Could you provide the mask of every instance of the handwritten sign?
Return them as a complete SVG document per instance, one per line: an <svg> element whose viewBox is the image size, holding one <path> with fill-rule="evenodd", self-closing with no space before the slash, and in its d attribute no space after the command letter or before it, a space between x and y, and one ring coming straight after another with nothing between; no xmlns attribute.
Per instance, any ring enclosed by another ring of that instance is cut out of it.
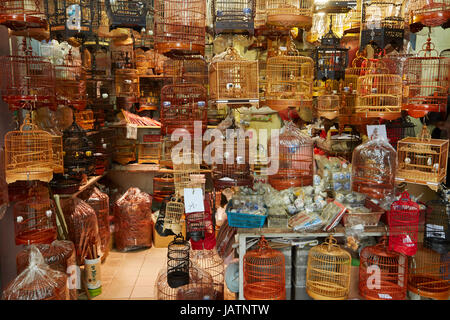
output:
<svg viewBox="0 0 450 320"><path fill-rule="evenodd" d="M184 191L184 196L185 212L186 214L196 212L203 212L204 210L204 201L203 192L201 188L185 188Z"/></svg>

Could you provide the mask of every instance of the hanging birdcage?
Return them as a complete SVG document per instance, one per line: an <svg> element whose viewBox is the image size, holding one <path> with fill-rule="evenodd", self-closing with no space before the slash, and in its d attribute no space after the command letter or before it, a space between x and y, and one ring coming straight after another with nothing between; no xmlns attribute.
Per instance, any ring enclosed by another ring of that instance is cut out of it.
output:
<svg viewBox="0 0 450 320"><path fill-rule="evenodd" d="M266 24L282 27L289 29L294 27L298 27L306 30L310 29L312 25L313 5L313 0L267 0L266 5L266 15L267 17Z"/></svg>
<svg viewBox="0 0 450 320"><path fill-rule="evenodd" d="M395 149L384 139L379 136L375 131L370 140L360 145L354 149L352 157L352 190L369 195L372 199L381 199L394 194L395 178L397 163L396 159L397 155Z"/></svg>
<svg viewBox="0 0 450 320"><path fill-rule="evenodd" d="M445 254L449 252L450 248L450 204L447 198L440 198L442 199L429 201L427 204L427 210L425 218L425 225L424 238L423 242L424 246L441 254Z"/></svg>
<svg viewBox="0 0 450 320"><path fill-rule="evenodd" d="M185 240L183 236L180 234L174 237L174 240L168 245L167 264L167 282L170 287L174 289L184 285L188 284L190 279L190 259L189 255L190 251L190 246L189 242Z"/></svg>
<svg viewBox="0 0 450 320"><path fill-rule="evenodd" d="M209 74L210 99L218 103L225 103L233 107L240 107L244 104L256 104L258 107L259 97L259 84L258 61L252 61L244 60L234 48L230 47L220 55L215 57L210 65Z"/></svg>
<svg viewBox="0 0 450 320"><path fill-rule="evenodd" d="M427 185L436 191L440 183L445 182L447 171L448 154L449 144L448 140L436 139L431 139L431 135L426 126L423 126L421 134L417 137L410 137L403 139L398 142L397 153L398 168L396 174L396 179L399 181Z"/></svg>
<svg viewBox="0 0 450 320"><path fill-rule="evenodd" d="M248 32L251 36L254 32L254 21L256 5L256 0L235 0L231 1L223 0L212 0L212 9L214 28L216 34L225 33L231 33Z"/></svg>
<svg viewBox="0 0 450 320"><path fill-rule="evenodd" d="M168 84L180 84L184 83L193 84L198 84L207 87L208 85L208 65L206 61L203 57L198 56L194 56L190 57L189 56L185 57L179 57L165 60L163 67L163 72L164 76L168 78Z"/></svg>
<svg viewBox="0 0 450 320"><path fill-rule="evenodd" d="M162 175L158 175L153 178L153 200L158 202L162 202L165 198L175 193L174 179L172 174L160 174Z"/></svg>
<svg viewBox="0 0 450 320"><path fill-rule="evenodd" d="M356 4L346 15L344 19L344 35L346 34L359 33L361 21L361 16L362 0L355 0ZM357 35L359 39L359 34Z"/></svg>
<svg viewBox="0 0 450 320"><path fill-rule="evenodd" d="M17 202L14 206L15 244L18 245L27 245L41 243L45 243L49 244L55 240L57 236L56 217L53 204L49 198L39 198L30 196L27 200Z"/></svg>
<svg viewBox="0 0 450 320"><path fill-rule="evenodd" d="M109 244L111 236L109 219L110 209L109 200L109 196L105 193L101 192L96 186L92 191L89 197L85 202L95 211L97 219L98 229L99 234L101 243L101 251L105 254L109 249Z"/></svg>
<svg viewBox="0 0 450 320"><path fill-rule="evenodd" d="M362 249L360 255L359 278L359 293L361 297L367 300L402 300L406 299L408 267L408 260L405 255L389 250L386 246L386 239L384 238L381 242L374 246L368 246Z"/></svg>
<svg viewBox="0 0 450 320"><path fill-rule="evenodd" d="M110 20L110 29L119 28L132 28L139 32L147 26L147 14L152 14L151 1L149 0L105 0L106 9Z"/></svg>
<svg viewBox="0 0 450 320"><path fill-rule="evenodd" d="M436 0L432 1L424 0L414 0L409 3L409 8L408 6L410 17L409 18L410 27L413 32L419 31L424 27L436 27L441 26L446 23L450 20L450 0Z"/></svg>
<svg viewBox="0 0 450 320"><path fill-rule="evenodd" d="M255 4L254 28L256 30L263 28L266 26L266 17L267 19L266 10L266 0L254 0Z"/></svg>
<svg viewBox="0 0 450 320"><path fill-rule="evenodd" d="M419 300L422 298L440 300L448 300L450 296L450 262L445 260L444 254L440 254L423 246L422 244L419 244L417 252L414 257L410 258L408 277L408 291L409 297L413 300Z"/></svg>
<svg viewBox="0 0 450 320"><path fill-rule="evenodd" d="M350 11L352 9L356 7L356 1L354 0L336 0L332 1L315 1L314 5L315 9L315 12L323 12L329 14L336 13L334 14L342 13L346 13Z"/></svg>
<svg viewBox="0 0 450 320"><path fill-rule="evenodd" d="M360 48L363 49L369 44L376 45L378 48L383 49L389 45L398 51L402 51L405 25L402 2L397 0L362 0L362 11L361 22L362 20L360 39Z"/></svg>
<svg viewBox="0 0 450 320"><path fill-rule="evenodd" d="M164 221L164 230L171 230L175 234L181 233L182 226L181 225L181 219L184 213L184 204L181 199L182 198L172 197L166 204L165 214Z"/></svg>
<svg viewBox="0 0 450 320"><path fill-rule="evenodd" d="M246 300L283 300L286 298L285 279L285 257L281 252L273 249L269 246L267 240L262 236L256 248L251 250L248 250L243 258L244 296Z"/></svg>
<svg viewBox="0 0 450 320"><path fill-rule="evenodd" d="M273 150L272 146L269 151L269 159L278 159L278 169L277 173L269 175L268 181L275 189L280 190L296 187L312 185L313 181L313 152L314 144L310 137L303 133L290 121L285 124L283 131L279 136L279 145L278 150Z"/></svg>
<svg viewBox="0 0 450 320"><path fill-rule="evenodd" d="M165 54L169 54L174 52L182 54L198 54L203 55L205 50L205 40L206 30L205 26L206 16L206 1L202 0L155 0L155 49L160 53Z"/></svg>
<svg viewBox="0 0 450 320"><path fill-rule="evenodd" d="M224 296L224 262L218 254L216 248L211 250L191 250L190 258L194 266L196 266L207 272L212 276L214 284L213 296L210 298L213 300L223 300Z"/></svg>
<svg viewBox="0 0 450 320"><path fill-rule="evenodd" d="M423 45L422 49L417 56L408 58L405 63L404 70L404 76L405 80L404 89L406 100L403 106L412 117L423 117L429 112L445 112L447 107L447 100L450 81L450 58L444 57L439 57L438 53L435 49L430 37L428 37L427 42Z"/></svg>
<svg viewBox="0 0 450 320"><path fill-rule="evenodd" d="M356 90L357 86L357 82L359 77L364 75L368 72L370 64L367 61L368 59L362 55L361 51L357 51L356 56L352 61L352 66L345 69L344 85L347 87L352 88L352 90Z"/></svg>
<svg viewBox="0 0 450 320"><path fill-rule="evenodd" d="M279 111L291 107L312 107L312 87L314 75L314 62L311 58L297 55L281 55L267 58L266 76L267 86L265 94L265 104L274 110Z"/></svg>
<svg viewBox="0 0 450 320"><path fill-rule="evenodd" d="M207 107L206 109L207 93L204 86L197 84L177 84L173 85L166 85L161 90L161 103L160 118L162 127L161 131L163 135L170 135L177 129L184 129L192 135L194 134L194 130L195 122L200 122L201 132L206 131L207 117Z"/></svg>
<svg viewBox="0 0 450 320"><path fill-rule="evenodd" d="M329 89L327 93L318 97L317 104L317 116L332 120L338 117L340 108L340 102L341 98L334 92L330 92Z"/></svg>
<svg viewBox="0 0 450 320"><path fill-rule="evenodd" d="M414 130L415 126L408 118L401 118L392 121L388 121L385 123L387 134L388 139L391 145L397 150L397 145L399 141L407 137L412 137L416 134Z"/></svg>
<svg viewBox="0 0 450 320"><path fill-rule="evenodd" d="M21 30L29 28L45 28L47 24L42 1L38 0L4 0L0 5L0 24L4 25L13 30Z"/></svg>
<svg viewBox="0 0 450 320"><path fill-rule="evenodd" d="M183 196L185 188L200 188L204 189L204 183L200 183L195 180L192 176L199 175L201 172L200 168L201 160L201 156L195 153L183 153L182 156L177 159L172 159L173 165L173 170L175 190L179 196Z"/></svg>

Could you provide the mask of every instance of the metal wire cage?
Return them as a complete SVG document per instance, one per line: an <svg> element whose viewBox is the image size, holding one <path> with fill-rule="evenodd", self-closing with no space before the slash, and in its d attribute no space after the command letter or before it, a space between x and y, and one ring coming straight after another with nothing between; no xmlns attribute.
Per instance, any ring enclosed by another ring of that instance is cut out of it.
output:
<svg viewBox="0 0 450 320"><path fill-rule="evenodd" d="M160 118L162 127L160 132L164 135L171 134L177 129L186 129L192 136L194 133L195 122L201 122L202 133L206 130L207 118L207 107L206 109L207 93L204 86L197 84L176 84L172 85L166 85L161 90L161 103Z"/></svg>
<svg viewBox="0 0 450 320"><path fill-rule="evenodd" d="M408 9L410 14L409 19L410 26L412 30L415 30L415 26L420 28L424 26L429 27L435 27L440 26L444 24L450 20L450 0L438 0L434 1L418 0L414 0L409 3Z"/></svg>
<svg viewBox="0 0 450 320"><path fill-rule="evenodd" d="M38 0L4 0L0 5L0 24L4 25L13 30L20 30L30 28L45 28L47 24L42 1Z"/></svg>
<svg viewBox="0 0 450 320"><path fill-rule="evenodd" d="M155 48L159 53L168 54L175 52L183 54L198 54L203 55L205 51L205 42L206 30L205 26L206 16L206 1L202 0L155 0Z"/></svg>
<svg viewBox="0 0 450 320"><path fill-rule="evenodd" d="M402 1L392 0L362 0L362 5L361 22L360 47L364 48L369 44L373 44L382 49L390 45L398 51L402 51L405 25Z"/></svg>
<svg viewBox="0 0 450 320"><path fill-rule="evenodd" d="M269 175L268 180L272 187L278 190L283 190L291 187L295 187L312 185L313 181L313 151L314 145L312 140L295 126L293 122L289 121L285 123L283 131L279 136L279 146L277 151L271 147L269 151L269 159L278 159L278 170L276 174ZM275 143L271 140L270 144Z"/></svg>
<svg viewBox="0 0 450 320"><path fill-rule="evenodd" d="M213 296L210 298L213 300L224 300L224 262L218 254L216 248L211 250L191 250L190 254L190 258L194 266L196 266L209 273L213 280Z"/></svg>
<svg viewBox="0 0 450 320"><path fill-rule="evenodd" d="M405 81L404 90L406 98L403 108L407 110L410 115L414 117L423 117L429 112L442 112L446 111L447 105L447 99L450 82L450 58L444 57L440 57L438 53L435 49L430 37L429 36L426 42L417 56L408 58L405 63L404 70L404 75Z"/></svg>
<svg viewBox="0 0 450 320"><path fill-rule="evenodd" d="M266 239L262 236L255 249L247 251L243 258L244 296L245 300L282 300L286 299L285 279L285 256L279 251L275 250L270 247Z"/></svg>
<svg viewBox="0 0 450 320"><path fill-rule="evenodd" d="M450 262L445 260L444 254L440 254L419 244L418 249L414 257L411 257L409 262L408 283L408 294L411 299L415 300L419 300L422 298L440 300L448 300L450 293Z"/></svg>
<svg viewBox="0 0 450 320"><path fill-rule="evenodd" d="M415 129L414 131L415 125L406 117L404 118L400 118L392 121L388 121L385 123L387 135L389 141L392 146L397 150L397 146L399 141L407 137L413 137L415 134Z"/></svg>
<svg viewBox="0 0 450 320"><path fill-rule="evenodd" d="M167 59L164 63L163 68L163 73L165 77L169 78L168 84L180 84L184 83L195 84L199 84L208 87L208 65L206 61L203 57L197 56L193 56L189 57Z"/></svg>
<svg viewBox="0 0 450 320"><path fill-rule="evenodd" d="M381 242L374 246L368 246L362 249L360 255L359 278L359 293L361 297L367 300L405 300L408 280L408 260L405 255L389 250L386 246L386 239L384 238Z"/></svg>
<svg viewBox="0 0 450 320"><path fill-rule="evenodd" d="M450 205L447 199L440 199L438 200L434 200L427 202L427 209L425 217L425 228L423 245L427 248L431 249L441 254L445 254L449 252L450 248Z"/></svg>
<svg viewBox="0 0 450 320"><path fill-rule="evenodd" d="M184 285L188 284L190 279L190 246L189 242L185 240L183 236L180 234L175 236L173 241L168 245L167 264L167 283L170 287L174 289Z"/></svg>
<svg viewBox="0 0 450 320"><path fill-rule="evenodd" d="M312 24L313 6L313 0L266 0L266 24L278 26L286 28L299 27L307 30L311 28Z"/></svg>
<svg viewBox="0 0 450 320"><path fill-rule="evenodd" d="M297 55L281 55L267 58L266 77L267 85L265 95L266 105L272 109L278 111L283 110L289 107L312 107L312 89L314 74L314 62L311 58Z"/></svg>
<svg viewBox="0 0 450 320"><path fill-rule="evenodd" d="M182 227L181 223L181 219L184 213L184 204L181 198L173 197L166 204L165 214L164 221L164 227L163 225L164 230L170 230L174 233L177 234L181 233Z"/></svg>
<svg viewBox="0 0 450 320"><path fill-rule="evenodd" d="M15 245L27 245L41 243L51 244L57 237L56 217L53 204L49 198L43 198L30 196L27 200L17 202L14 207Z"/></svg>
<svg viewBox="0 0 450 320"><path fill-rule="evenodd" d="M106 9L110 20L110 29L119 28L132 28L137 31L140 32L142 29L147 27L147 15L153 13L153 9L151 5L153 1L147 0L105 0Z"/></svg>
<svg viewBox="0 0 450 320"><path fill-rule="evenodd" d="M256 5L256 0L234 0L230 1L224 0L212 0L212 10L215 33L217 34L224 33L248 32L250 34L254 34L254 21Z"/></svg>
<svg viewBox="0 0 450 320"><path fill-rule="evenodd" d="M244 60L233 47L229 47L222 55L216 56L210 65L209 72L210 99L218 103L226 103L231 106L239 107L243 104L256 103L258 106L259 96L259 80L258 61L252 61Z"/></svg>

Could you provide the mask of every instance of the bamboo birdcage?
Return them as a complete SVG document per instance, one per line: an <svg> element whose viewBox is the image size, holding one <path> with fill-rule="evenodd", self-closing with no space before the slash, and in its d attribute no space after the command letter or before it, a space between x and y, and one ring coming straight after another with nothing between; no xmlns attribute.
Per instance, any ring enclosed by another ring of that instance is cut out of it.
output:
<svg viewBox="0 0 450 320"><path fill-rule="evenodd" d="M361 16L362 0L356 0L356 7L352 8L346 15L345 19L344 20L344 34L349 33L359 33L360 29L361 21Z"/></svg>
<svg viewBox="0 0 450 320"><path fill-rule="evenodd" d="M42 1L38 0L4 0L0 5L0 24L4 25L13 30L21 30L29 28L45 28L47 24Z"/></svg>
<svg viewBox="0 0 450 320"><path fill-rule="evenodd" d="M173 197L166 204L165 214L164 221L164 227L163 225L164 230L172 230L173 233L177 234L181 233L182 226L181 225L181 219L184 213L184 204L181 198Z"/></svg>
<svg viewBox="0 0 450 320"><path fill-rule="evenodd" d="M445 181L447 172L447 167L449 147L449 141L440 139L431 139L431 136L426 126L423 126L421 134L417 137L408 137L398 141L397 151L398 167L396 175L398 180L413 183L427 185L432 189L437 190L439 184Z"/></svg>
<svg viewBox="0 0 450 320"><path fill-rule="evenodd" d="M214 28L216 34L225 33L232 33L247 32L252 35L254 32L254 21L256 4L256 0L212 0L212 9Z"/></svg>
<svg viewBox="0 0 450 320"><path fill-rule="evenodd" d="M139 96L139 80L138 73L136 69L122 68L124 69L116 69L115 74L115 96L122 98L128 98L130 101L137 102Z"/></svg>
<svg viewBox="0 0 450 320"><path fill-rule="evenodd" d="M163 73L165 77L169 78L169 84L177 84L184 83L195 84L199 84L206 87L208 86L208 65L206 61L203 57L197 56L188 57L167 59L164 63L163 68Z"/></svg>
<svg viewBox="0 0 450 320"><path fill-rule="evenodd" d="M173 175L171 174L160 174L162 175L158 175L153 178L153 200L158 202L162 202L165 198L175 193L174 180Z"/></svg>
<svg viewBox="0 0 450 320"><path fill-rule="evenodd" d="M386 239L384 238L381 242L374 246L368 246L362 249L360 255L359 278L359 293L361 297L367 300L403 300L406 298L408 269L408 260L405 255L389 250L386 246Z"/></svg>
<svg viewBox="0 0 450 320"><path fill-rule="evenodd" d="M185 240L183 236L180 234L175 236L173 241L168 245L167 262L167 282L170 287L174 289L184 285L188 284L190 279L190 246L189 242Z"/></svg>
<svg viewBox="0 0 450 320"><path fill-rule="evenodd" d="M116 140L115 145L115 149L113 157L113 160L118 163L122 165L125 165L136 160L136 141L131 139L126 139L120 138Z"/></svg>
<svg viewBox="0 0 450 320"><path fill-rule="evenodd" d="M213 295L210 299L217 300L223 300L224 296L224 262L218 254L216 248L211 250L191 250L190 254L190 258L194 266L206 271L212 276L214 285Z"/></svg>
<svg viewBox="0 0 450 320"><path fill-rule="evenodd" d="M297 27L308 30L312 27L313 4L313 0L266 0L266 14L267 18L266 23L269 25L273 25L283 27L289 29L293 27Z"/></svg>
<svg viewBox="0 0 450 320"><path fill-rule="evenodd" d="M175 190L179 196L183 196L185 188L200 188L204 189L204 184L196 182L191 175L197 175L201 173L200 167L201 161L201 156L195 153L183 153L182 156L177 159L172 159L173 165L173 170Z"/></svg>
<svg viewBox="0 0 450 320"><path fill-rule="evenodd" d="M243 286L244 290L244 298L247 300L282 300L286 299L285 279L285 257L281 252L271 248L263 235L258 243L256 249L248 250L244 256L243 261L244 282Z"/></svg>
<svg viewBox="0 0 450 320"><path fill-rule="evenodd" d="M432 1L420 0L414 0L409 3L409 7L410 19L409 21L411 29L415 30L415 26L420 28L424 26L429 27L436 27L441 26L450 20L450 0L436 0Z"/></svg>
<svg viewBox="0 0 450 320"><path fill-rule="evenodd" d="M327 94L322 95L318 97L317 104L317 116L332 120L338 117L339 116L340 104L340 97L336 94L328 90Z"/></svg>
<svg viewBox="0 0 450 320"><path fill-rule="evenodd" d="M344 84L347 87L353 86L352 87L355 91L357 87L357 82L359 77L365 75L369 70L370 63L366 63L368 59L362 55L361 51L357 51L356 56L353 60L352 62L352 66L345 69L345 73Z"/></svg>
<svg viewBox="0 0 450 320"><path fill-rule="evenodd" d="M254 25L254 29L257 30L262 28L265 27L266 23L267 16L266 13L266 0L254 0L255 4L255 10Z"/></svg>
<svg viewBox="0 0 450 320"><path fill-rule="evenodd" d="M343 300L347 299L350 289L351 254L340 247L331 235L323 243L310 249L308 256L308 262L306 278L306 291L311 298L318 300Z"/></svg>
<svg viewBox="0 0 450 320"><path fill-rule="evenodd" d="M414 300L418 300L422 298L440 300L448 300L450 296L450 262L445 260L444 254L440 254L419 244L417 252L414 257L410 258L408 277L408 289L409 297Z"/></svg>
<svg viewBox="0 0 450 320"><path fill-rule="evenodd" d="M427 202L427 209L425 217L425 226L423 243L424 247L431 249L441 254L447 254L450 250L450 204L448 199L442 198L440 199Z"/></svg>
<svg viewBox="0 0 450 320"><path fill-rule="evenodd" d="M138 163L159 163L161 149L160 148L160 136L156 135L155 136L156 141L146 141L148 142L138 144L138 151L137 149L138 157Z"/></svg>
<svg viewBox="0 0 450 320"><path fill-rule="evenodd" d="M147 14L152 14L152 10L151 5L152 1L148 0L105 0L106 9L110 20L110 29L117 28L132 28L137 31L140 32L142 29L147 27Z"/></svg>
<svg viewBox="0 0 450 320"><path fill-rule="evenodd" d="M94 122L95 124L94 114L92 110L84 110L80 111L74 111L76 122L83 130L89 131L94 129Z"/></svg>
<svg viewBox="0 0 450 320"><path fill-rule="evenodd" d="M210 65L209 70L210 99L218 103L225 103L233 107L240 107L244 104L258 104L259 98L259 84L258 61L252 61L244 60L239 54L236 49L229 47L225 52L218 57L216 56Z"/></svg>
<svg viewBox="0 0 450 320"><path fill-rule="evenodd" d="M312 107L312 89L314 74L314 62L311 58L297 55L281 55L267 58L266 76L267 86L265 96L267 106L274 110L278 111L283 110L289 107Z"/></svg>
<svg viewBox="0 0 450 320"><path fill-rule="evenodd" d="M159 53L166 54L173 52L184 54L198 54L203 55L205 51L205 44L206 30L205 26L206 16L206 1L202 0L155 0L155 48Z"/></svg>
<svg viewBox="0 0 450 320"><path fill-rule="evenodd" d="M408 58L405 63L404 70L405 85L404 86L404 93L406 100L403 106L412 117L423 117L429 112L445 112L447 105L447 99L450 82L450 58L444 57L440 57L438 53L435 49L430 37L429 36L426 42L417 56Z"/></svg>

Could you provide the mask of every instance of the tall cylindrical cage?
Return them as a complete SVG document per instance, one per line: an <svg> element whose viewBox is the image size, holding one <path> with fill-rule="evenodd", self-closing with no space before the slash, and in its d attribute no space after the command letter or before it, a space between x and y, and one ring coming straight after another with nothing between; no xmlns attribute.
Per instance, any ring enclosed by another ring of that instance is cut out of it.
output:
<svg viewBox="0 0 450 320"><path fill-rule="evenodd" d="M427 202L427 211L425 217L425 229L423 243L424 247L431 249L441 254L449 253L450 247L450 204L448 200L442 198L440 199Z"/></svg>
<svg viewBox="0 0 450 320"><path fill-rule="evenodd" d="M254 21L256 5L256 0L234 0L230 1L226 0L212 0L212 10L214 26L216 34L225 33L230 33L247 32L250 34L254 34Z"/></svg>
<svg viewBox="0 0 450 320"><path fill-rule="evenodd" d="M45 28L47 24L44 10L43 1L37 0L4 0L0 6L0 24L4 25L13 30L20 30L30 28Z"/></svg>
<svg viewBox="0 0 450 320"><path fill-rule="evenodd" d="M216 248L211 250L191 250L190 254L190 258L194 266L196 266L208 272L212 276L214 284L214 295L210 299L217 300L223 300L224 296L224 263L222 259L218 254Z"/></svg>
<svg viewBox="0 0 450 320"><path fill-rule="evenodd" d="M106 9L110 20L110 29L117 28L132 28L137 31L140 32L142 29L147 27L147 14L152 14L153 12L151 5L154 2L150 0L105 0Z"/></svg>
<svg viewBox="0 0 450 320"><path fill-rule="evenodd" d="M167 262L167 282L170 287L174 289L184 285L189 284L190 276L190 246L189 242L185 240L183 236L180 234L174 237L174 240L168 245Z"/></svg>
<svg viewBox="0 0 450 320"><path fill-rule="evenodd" d="M269 25L273 25L286 28L299 27L307 30L311 28L312 24L313 6L313 0L266 0L266 12L267 18L266 23Z"/></svg>

